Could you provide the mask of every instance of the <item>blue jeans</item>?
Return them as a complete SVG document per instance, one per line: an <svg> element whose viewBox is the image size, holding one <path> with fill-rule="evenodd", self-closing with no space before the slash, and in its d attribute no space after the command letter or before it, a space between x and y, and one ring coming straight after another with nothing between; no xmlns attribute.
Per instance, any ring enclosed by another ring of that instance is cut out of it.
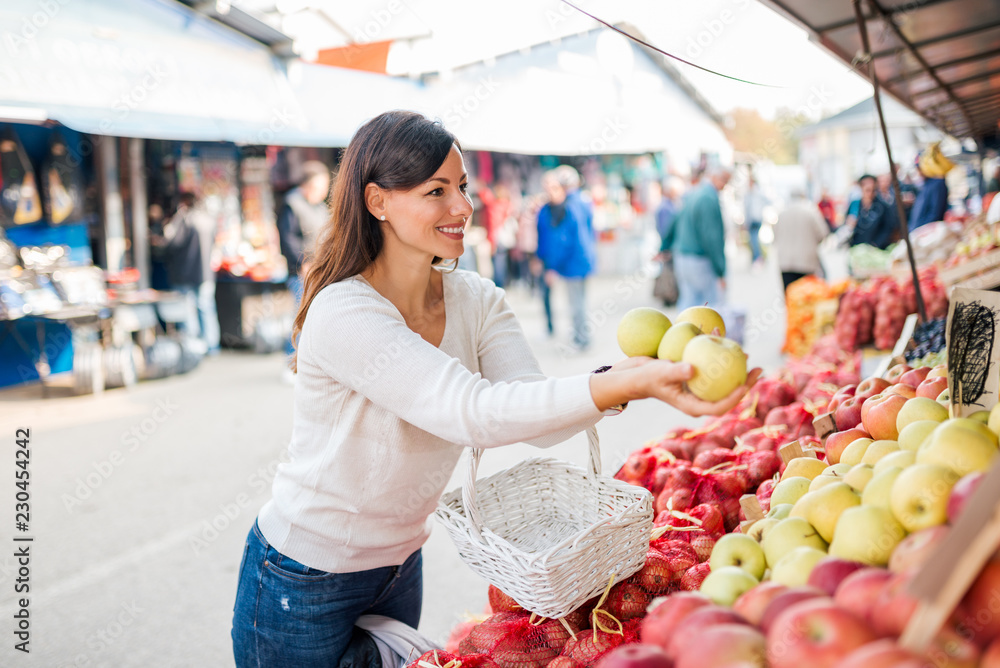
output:
<svg viewBox="0 0 1000 668"><path fill-rule="evenodd" d="M216 285L214 280L202 282L197 291L197 308L202 337L206 344L210 353L218 352L220 344L220 328L215 297Z"/></svg>
<svg viewBox="0 0 1000 668"><path fill-rule="evenodd" d="M762 251L759 238L759 232L762 226L762 221L750 221L748 225L748 231L749 243L752 255L752 261L757 261L762 255Z"/></svg>
<svg viewBox="0 0 1000 668"><path fill-rule="evenodd" d="M719 280L710 261L707 257L677 253L674 257L674 267L678 284L679 296L677 308L682 310L695 306L707 305L714 308L721 306L718 285Z"/></svg>
<svg viewBox="0 0 1000 668"><path fill-rule="evenodd" d="M297 274L288 276L287 283L287 287L294 297L295 303L295 309L294 313L297 314L298 310L303 294L303 283L301 277ZM285 349L286 355L291 356L295 351L290 335L286 342Z"/></svg>
<svg viewBox="0 0 1000 668"><path fill-rule="evenodd" d="M267 543L255 522L248 536L240 569L233 620L232 636L236 668L322 668L336 667L348 646L356 620L364 614L383 615L400 621L414 628L418 627L422 602L422 562L420 549L413 553L402 565L349 573L335 574L308 567L280 553Z"/></svg>
<svg viewBox="0 0 1000 668"><path fill-rule="evenodd" d="M199 287L192 285L186 285L184 286L174 286L172 289L183 296L185 304L185 318L183 322L179 323L182 330L190 336L197 338L202 338L202 332L198 310L198 295Z"/></svg>
<svg viewBox="0 0 1000 668"><path fill-rule="evenodd" d="M590 343L590 333L587 328L586 309L586 278L564 278L568 295L573 325L573 343L580 348L587 348Z"/></svg>

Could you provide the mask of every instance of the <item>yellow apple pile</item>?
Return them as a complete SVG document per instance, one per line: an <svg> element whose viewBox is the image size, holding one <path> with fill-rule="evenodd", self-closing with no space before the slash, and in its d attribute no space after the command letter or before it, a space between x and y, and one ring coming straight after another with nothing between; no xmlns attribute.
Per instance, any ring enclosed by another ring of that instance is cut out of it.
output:
<svg viewBox="0 0 1000 668"><path fill-rule="evenodd" d="M691 307L681 312L672 324L665 314L654 308L640 307L631 310L624 315L618 326L617 337L620 348L629 357L644 356L692 364L694 376L686 385L695 396L707 401L718 401L746 382L747 374L746 355L737 342L725 338L725 323L719 313L709 307Z"/></svg>

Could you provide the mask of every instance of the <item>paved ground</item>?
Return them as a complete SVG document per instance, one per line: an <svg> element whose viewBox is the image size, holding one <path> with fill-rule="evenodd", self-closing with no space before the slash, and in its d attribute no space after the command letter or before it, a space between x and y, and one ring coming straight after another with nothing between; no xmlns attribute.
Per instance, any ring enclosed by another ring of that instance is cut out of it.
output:
<svg viewBox="0 0 1000 668"><path fill-rule="evenodd" d="M95 396L38 400L36 387L0 393L0 480L10 481L0 495L2 515L0 558L0 666L155 668L163 666L231 666L229 631L236 574L247 529L270 492L269 485L291 429L291 388L279 383L281 357L228 353L207 362L190 374ZM630 307L653 304L650 275L641 270L632 275L595 278L588 298L595 336L592 353L570 356L560 342L569 332L564 309L559 339L544 337L540 304L523 290L513 289L509 295L545 372L555 375L577 374L621 358L613 337L618 319ZM441 641L463 614L481 610L486 600L484 583L460 562L447 536L437 528L425 548L425 600L421 631ZM734 261L728 298L748 313L746 346L751 362L771 370L779 366L784 317L776 268L751 273L738 259ZM14 652L12 593L17 575L11 539L14 509L14 430L22 426L31 427L31 594L30 599L31 655ZM675 425L694 421L650 401L634 403L623 415L603 421L600 428L606 470L613 470L627 453ZM538 451L523 445L489 453L480 471L486 475ZM550 451L554 456L583 462L586 441L581 436Z"/></svg>

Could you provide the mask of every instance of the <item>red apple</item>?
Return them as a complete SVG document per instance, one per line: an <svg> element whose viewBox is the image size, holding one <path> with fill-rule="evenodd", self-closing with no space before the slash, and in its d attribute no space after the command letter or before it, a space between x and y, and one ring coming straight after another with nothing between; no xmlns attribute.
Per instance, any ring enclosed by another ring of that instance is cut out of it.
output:
<svg viewBox="0 0 1000 668"><path fill-rule="evenodd" d="M760 624L766 609L775 596L788 590L787 586L775 582L765 581L740 595L733 605L733 610L742 616L755 626Z"/></svg>
<svg viewBox="0 0 1000 668"><path fill-rule="evenodd" d="M991 561L986 564L963 599L958 616L962 634L970 637L982 646L1000 637L1000 562Z"/></svg>
<svg viewBox="0 0 1000 668"><path fill-rule="evenodd" d="M922 367L913 369L900 376L899 382L907 384L911 386L916 387L926 378L931 369L930 367Z"/></svg>
<svg viewBox="0 0 1000 668"><path fill-rule="evenodd" d="M832 597L843 580L852 573L867 566L861 563L829 556L820 560L813 568L809 575L808 584L824 591Z"/></svg>
<svg viewBox="0 0 1000 668"><path fill-rule="evenodd" d="M856 571L845 578L836 591L834 599L837 604L852 612L859 617L871 623L869 615L874 609L875 603L881 594L888 581L892 578L892 574L884 569L875 567L870 567Z"/></svg>
<svg viewBox="0 0 1000 668"><path fill-rule="evenodd" d="M722 624L737 624L750 625L745 619L729 608L712 604L695 610L681 621L675 628L669 645L666 650L667 655L674 660L683 654L692 646L696 645L697 633L707 627Z"/></svg>
<svg viewBox="0 0 1000 668"><path fill-rule="evenodd" d="M697 609L711 604L711 600L706 596L697 592L678 592L672 594L651 610L647 616L643 619L640 634L643 643L657 645L666 651L675 629L682 620Z"/></svg>
<svg viewBox="0 0 1000 668"><path fill-rule="evenodd" d="M927 378L917 386L916 395L920 397L925 397L933 399L937 399L941 392L948 388L948 382L946 377L935 377L931 378Z"/></svg>
<svg viewBox="0 0 1000 668"><path fill-rule="evenodd" d="M770 668L830 668L855 649L875 640L875 636L866 623L829 599L800 602L790 607L778 616L767 635L767 654Z"/></svg>
<svg viewBox="0 0 1000 668"><path fill-rule="evenodd" d="M672 668L673 664L662 649L658 646L645 644L632 644L618 647L606 655L596 664L598 668Z"/></svg>
<svg viewBox="0 0 1000 668"><path fill-rule="evenodd" d="M942 542L949 532L949 527L945 525L939 525L920 530L907 536L893 549L888 566L889 570L895 573L904 573L914 571L920 568L929 558L938 545Z"/></svg>
<svg viewBox="0 0 1000 668"><path fill-rule="evenodd" d="M831 464L836 464L840 462L840 458L844 450L851 443L860 438L870 438L869 433L858 427L836 432L827 437L825 444L826 459Z"/></svg>
<svg viewBox="0 0 1000 668"><path fill-rule="evenodd" d="M821 598L829 601L829 596L821 589L810 586L791 587L786 591L776 595L766 607L762 616L759 627L767 635L775 619L788 608L798 603L813 599Z"/></svg>
<svg viewBox="0 0 1000 668"><path fill-rule="evenodd" d="M894 440L898 439L897 420L897 415L906 402L907 398L897 395L883 394L871 397L865 401L863 408L862 421L865 428L874 440Z"/></svg>
<svg viewBox="0 0 1000 668"><path fill-rule="evenodd" d="M981 656L979 666L981 668L1000 668L1000 638L998 638L990 643L985 651Z"/></svg>
<svg viewBox="0 0 1000 668"><path fill-rule="evenodd" d="M892 394L902 396L906 398L912 398L916 396L916 392L915 387L902 383L898 383L891 386L885 390L884 394Z"/></svg>
<svg viewBox="0 0 1000 668"><path fill-rule="evenodd" d="M954 524L957 520L969 499L981 481L986 476L985 472L977 471L968 474L962 477L952 488L949 498L947 508L947 515L949 523Z"/></svg>
<svg viewBox="0 0 1000 668"><path fill-rule="evenodd" d="M838 406L849 397L854 397L857 387L857 386L853 384L840 388L831 398L826 410L831 413L835 412Z"/></svg>
<svg viewBox="0 0 1000 668"><path fill-rule="evenodd" d="M899 646L891 639L882 639L865 645L853 651L837 664L835 668L923 668L925 663L922 657Z"/></svg>
<svg viewBox="0 0 1000 668"><path fill-rule="evenodd" d="M904 374L912 370L910 366L906 364L897 364L887 370L883 377L892 384L897 383Z"/></svg>
<svg viewBox="0 0 1000 668"><path fill-rule="evenodd" d="M863 400L880 393L891 385L888 381L882 378L875 377L871 377L861 382L857 387L854 396Z"/></svg>
<svg viewBox="0 0 1000 668"><path fill-rule="evenodd" d="M977 668L980 656L980 650L973 642L965 638L953 629L946 626L941 630L925 653L936 668Z"/></svg>
<svg viewBox="0 0 1000 668"><path fill-rule="evenodd" d="M873 614L871 619L874 630L881 635L888 636L901 636L920 601L908 591L908 584L912 579L913 573L899 573L893 575L886 583L872 609L877 612Z"/></svg>
<svg viewBox="0 0 1000 668"><path fill-rule="evenodd" d="M865 399L854 396L843 399L834 412L834 418L838 431L850 430L859 426L862 418L862 410Z"/></svg>
<svg viewBox="0 0 1000 668"><path fill-rule="evenodd" d="M766 641L764 635L751 626L740 624L718 624L699 631L695 631L692 641L676 659L674 668L728 668L736 666L743 668L766 667Z"/></svg>

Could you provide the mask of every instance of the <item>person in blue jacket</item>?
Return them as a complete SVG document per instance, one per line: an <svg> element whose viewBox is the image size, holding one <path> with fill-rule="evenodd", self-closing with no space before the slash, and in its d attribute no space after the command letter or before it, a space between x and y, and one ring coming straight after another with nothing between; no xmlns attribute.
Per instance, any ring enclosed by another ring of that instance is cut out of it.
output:
<svg viewBox="0 0 1000 668"><path fill-rule="evenodd" d="M538 232L537 255L543 265L542 295L550 337L554 332L550 293L552 287L558 279L566 284L573 324L573 345L579 350L586 350L590 344L590 335L586 317L586 279L593 271L595 264L596 241L592 223L593 215L590 205L581 198L579 173L570 166L564 165L546 173L542 182L550 201L539 210L537 222Z"/></svg>
<svg viewBox="0 0 1000 668"><path fill-rule="evenodd" d="M924 180L911 209L908 224L910 232L929 223L943 220L949 205L948 200L949 192L944 176L950 168L951 163L945 159L939 162L935 162L924 156L918 163L918 167Z"/></svg>

